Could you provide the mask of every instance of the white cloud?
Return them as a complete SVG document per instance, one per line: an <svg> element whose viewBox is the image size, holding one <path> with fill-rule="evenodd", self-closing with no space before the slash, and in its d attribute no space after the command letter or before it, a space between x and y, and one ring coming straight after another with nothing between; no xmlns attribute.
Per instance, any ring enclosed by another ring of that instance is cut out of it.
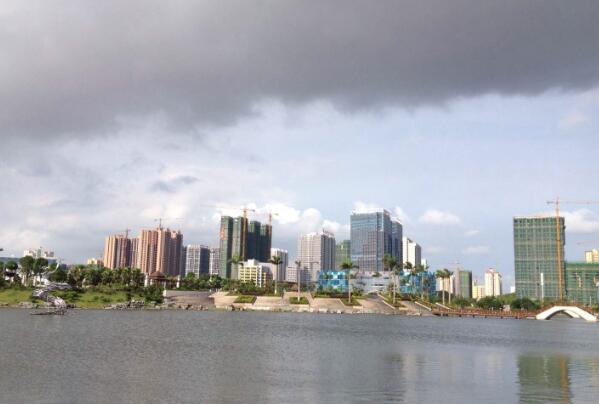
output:
<svg viewBox="0 0 599 404"><path fill-rule="evenodd" d="M342 240L349 239L350 229L350 224L341 224L335 221L324 220L322 224L323 229L334 234L337 242Z"/></svg>
<svg viewBox="0 0 599 404"><path fill-rule="evenodd" d="M488 254L490 251L490 247L485 245L478 245L476 246L469 246L465 248L462 250L462 254L467 255L481 255Z"/></svg>
<svg viewBox="0 0 599 404"><path fill-rule="evenodd" d="M571 212L563 211L561 213L565 219L566 231L574 233L591 233L599 231L599 215L589 209L583 208Z"/></svg>
<svg viewBox="0 0 599 404"><path fill-rule="evenodd" d="M466 237L473 237L481 233L480 232L480 231L476 229L472 229L465 232L464 235Z"/></svg>
<svg viewBox="0 0 599 404"><path fill-rule="evenodd" d="M406 213L400 206L396 206L393 213L396 218L400 220L400 222L405 223L409 222L410 220L410 218Z"/></svg>
<svg viewBox="0 0 599 404"><path fill-rule="evenodd" d="M591 119L588 116L580 112L581 111L573 110L559 119L558 125L560 129L571 129L586 123Z"/></svg>
<svg viewBox="0 0 599 404"><path fill-rule="evenodd" d="M456 225L461 223L461 219L456 215L449 212L446 212L434 209L428 209L418 220L423 223L437 225Z"/></svg>
<svg viewBox="0 0 599 404"><path fill-rule="evenodd" d="M366 213L378 211L382 210L383 208L379 205L375 203L368 203L360 201L356 201L355 203L354 201L354 206L353 211L357 213Z"/></svg>

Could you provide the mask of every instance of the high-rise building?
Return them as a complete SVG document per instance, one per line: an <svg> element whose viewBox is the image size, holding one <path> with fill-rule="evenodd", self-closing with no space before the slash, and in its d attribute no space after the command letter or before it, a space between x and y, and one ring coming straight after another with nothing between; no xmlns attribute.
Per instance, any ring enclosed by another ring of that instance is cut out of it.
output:
<svg viewBox="0 0 599 404"><path fill-rule="evenodd" d="M374 272L380 272L384 270L383 261L383 257L387 254L393 255L400 263L402 260L400 246L402 229L401 225L398 221L393 222L388 211L384 210L377 210L369 212L353 212L350 217L351 251L351 260L360 267L359 271Z"/></svg>
<svg viewBox="0 0 599 404"><path fill-rule="evenodd" d="M154 272L160 272L167 276L176 276L180 274L182 263L182 245L183 237L181 232L160 227L152 230L142 230L140 234L139 241L138 260L139 268L143 273L150 274Z"/></svg>
<svg viewBox="0 0 599 404"><path fill-rule="evenodd" d="M44 249L41 247L37 248L35 248L24 250L23 254L24 258L26 256L30 256L34 258L46 258L44 259L54 258L54 252L52 251L48 251Z"/></svg>
<svg viewBox="0 0 599 404"><path fill-rule="evenodd" d="M485 291L485 285L483 284L478 284L478 282L475 278L473 281L472 288L472 298L477 300L482 298L486 296Z"/></svg>
<svg viewBox="0 0 599 404"><path fill-rule="evenodd" d="M209 274L210 256L210 248L202 245L188 245L184 247L185 264L184 267L184 275L187 275L191 273L195 274L196 276Z"/></svg>
<svg viewBox="0 0 599 404"><path fill-rule="evenodd" d="M580 304L591 306L598 303L599 291L599 263L577 262L565 262L565 275L567 300Z"/></svg>
<svg viewBox="0 0 599 404"><path fill-rule="evenodd" d="M585 251L585 259L586 263L599 263L599 250L595 249L589 251Z"/></svg>
<svg viewBox="0 0 599 404"><path fill-rule="evenodd" d="M220 248L210 248L210 256L209 273L211 276L214 275L219 275L220 255Z"/></svg>
<svg viewBox="0 0 599 404"><path fill-rule="evenodd" d="M234 218L227 216L221 217L220 240L220 267L219 269L221 277L228 278L237 279L237 265L231 265L231 259L236 256L242 261L250 259L255 259L262 262L266 262L270 257L270 252L272 237L272 229L270 225L261 223L256 221L248 221L247 218L241 217Z"/></svg>
<svg viewBox="0 0 599 404"><path fill-rule="evenodd" d="M299 269L297 265L293 265L286 268L286 281L290 283L297 283L298 277L298 272L301 285L306 285L312 281L311 275L309 269L300 268Z"/></svg>
<svg viewBox="0 0 599 404"><path fill-rule="evenodd" d="M391 226L392 230L391 235L391 254L397 261L400 266L403 266L403 262L405 262L405 256L403 253L402 245L403 235L403 227L401 223L396 218L391 218Z"/></svg>
<svg viewBox="0 0 599 404"><path fill-rule="evenodd" d="M130 239L130 245L129 262L129 266L132 268L139 268L139 265L137 259L138 259L139 241L139 237L135 237Z"/></svg>
<svg viewBox="0 0 599 404"><path fill-rule="evenodd" d="M288 251L283 249L275 248L271 248L271 254L270 252L271 257L280 257L281 263L277 267L275 271L273 271L273 279L280 281L285 281L286 277L285 271L289 263L288 260Z"/></svg>
<svg viewBox="0 0 599 404"><path fill-rule="evenodd" d="M333 270L335 267L335 251L336 247L334 235L331 233L323 231L301 235L298 240L298 251L297 258L301 263L301 267L309 269L311 278L314 281L318 279L318 272L322 270Z"/></svg>
<svg viewBox="0 0 599 404"><path fill-rule="evenodd" d="M336 264L336 269L341 269L341 264L345 261L351 259L351 255L350 246L351 245L350 240L344 240L336 245L336 256L335 260Z"/></svg>
<svg viewBox="0 0 599 404"><path fill-rule="evenodd" d="M461 296L467 298L472 298L472 272L462 269L456 269L453 276L454 295Z"/></svg>
<svg viewBox="0 0 599 404"><path fill-rule="evenodd" d="M404 263L408 262L414 267L421 264L422 259L421 256L421 246L417 243L406 237L403 237L402 242L402 252Z"/></svg>
<svg viewBox="0 0 599 404"><path fill-rule="evenodd" d="M485 292L485 296L498 296L502 294L502 283L501 274L494 270L495 269L489 268L485 273L484 280Z"/></svg>
<svg viewBox="0 0 599 404"><path fill-rule="evenodd" d="M243 265L239 265L238 274L238 279L242 282L249 283L253 283L259 287L266 287L273 279L273 277L269 266L259 262L256 260L252 259L243 263Z"/></svg>
<svg viewBox="0 0 599 404"><path fill-rule="evenodd" d="M524 297L537 300L549 299L558 300L564 296L564 256L565 234L565 222L562 216L557 222L556 217L515 217L513 221L515 268L515 279L516 293L518 298Z"/></svg>
<svg viewBox="0 0 599 404"><path fill-rule="evenodd" d="M130 267L131 240L125 236L117 234L105 238L103 262L106 268L113 269Z"/></svg>

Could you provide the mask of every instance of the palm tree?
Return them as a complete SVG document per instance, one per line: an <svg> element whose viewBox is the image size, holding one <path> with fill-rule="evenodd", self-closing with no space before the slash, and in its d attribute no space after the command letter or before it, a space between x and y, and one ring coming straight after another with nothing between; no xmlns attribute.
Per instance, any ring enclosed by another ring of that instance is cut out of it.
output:
<svg viewBox="0 0 599 404"><path fill-rule="evenodd" d="M389 254L385 254L383 258L383 266L385 270L389 271L389 270L393 271L393 303L395 304L396 299L397 281L397 276L396 271L398 266L397 259L393 256Z"/></svg>
<svg viewBox="0 0 599 404"><path fill-rule="evenodd" d="M301 289L300 283L300 273L301 259L300 261L299 259L295 261L296 267L296 271L297 291L298 295L297 298L297 302L299 305Z"/></svg>
<svg viewBox="0 0 599 404"><path fill-rule="evenodd" d="M354 264L351 260L347 258L341 263L340 267L341 269L346 271L346 275L348 283L348 304L351 304L351 287L350 282L351 270L359 268L358 266Z"/></svg>
<svg viewBox="0 0 599 404"><path fill-rule="evenodd" d="M277 283L279 275L282 271L280 270L280 266L282 262L282 260L280 256L272 256L268 261L268 262L273 264L276 266L276 270L277 272L275 277L275 295L277 295Z"/></svg>
<svg viewBox="0 0 599 404"><path fill-rule="evenodd" d="M447 269L444 269L445 278L447 281L447 287L449 300L449 304L451 304L451 296L452 294L450 288L450 279L453 274L453 272Z"/></svg>
<svg viewBox="0 0 599 404"><path fill-rule="evenodd" d="M228 262L234 265L235 267L235 271L238 272L238 268L240 264L243 266L243 261L240 255L235 255L231 257Z"/></svg>
<svg viewBox="0 0 599 404"><path fill-rule="evenodd" d="M441 289L442 289L442 300L443 306L445 303L445 285L444 281L445 277L445 271L447 270L441 269L440 269L435 272L435 278L440 279L443 286Z"/></svg>

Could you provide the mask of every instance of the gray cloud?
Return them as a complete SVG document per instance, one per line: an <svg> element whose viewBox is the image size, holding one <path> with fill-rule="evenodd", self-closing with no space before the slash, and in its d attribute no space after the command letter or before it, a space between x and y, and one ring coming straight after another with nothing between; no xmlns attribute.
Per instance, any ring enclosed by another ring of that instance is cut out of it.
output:
<svg viewBox="0 0 599 404"><path fill-rule="evenodd" d="M182 186L191 185L201 180L197 177L191 176L187 176L180 176L167 180L159 180L152 183L150 187L150 191L172 193L177 192Z"/></svg>
<svg viewBox="0 0 599 404"><path fill-rule="evenodd" d="M599 79L599 3L595 1L451 1L321 1L203 2L165 1L41 2L29 3L20 1L6 2L0 7L0 125L3 137L50 137L111 132L128 122L152 117L187 130L199 125L227 124L251 113L253 104L269 98L298 105L323 98L348 111L396 106L410 108L488 93L534 95L549 89L578 90L596 86Z"/></svg>

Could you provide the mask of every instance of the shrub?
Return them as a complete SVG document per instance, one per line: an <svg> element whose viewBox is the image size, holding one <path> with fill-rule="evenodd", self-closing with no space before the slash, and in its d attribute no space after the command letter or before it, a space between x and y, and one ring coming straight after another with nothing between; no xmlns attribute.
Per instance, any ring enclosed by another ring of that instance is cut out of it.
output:
<svg viewBox="0 0 599 404"><path fill-rule="evenodd" d="M304 297L303 296L299 298L295 297L291 297L290 300L290 304L309 304L308 300Z"/></svg>
<svg viewBox="0 0 599 404"><path fill-rule="evenodd" d="M535 302L527 298L523 298L519 299L514 299L510 305L511 309L519 309L531 311L533 310L537 310L540 306Z"/></svg>
<svg viewBox="0 0 599 404"><path fill-rule="evenodd" d="M253 304L255 302L256 298L256 296L250 295L241 295L237 297L237 299L233 302L236 303L249 303Z"/></svg>
<svg viewBox="0 0 599 404"><path fill-rule="evenodd" d="M159 304L163 302L163 290L160 286L152 285L144 289L142 294L144 298L145 302L155 302Z"/></svg>

